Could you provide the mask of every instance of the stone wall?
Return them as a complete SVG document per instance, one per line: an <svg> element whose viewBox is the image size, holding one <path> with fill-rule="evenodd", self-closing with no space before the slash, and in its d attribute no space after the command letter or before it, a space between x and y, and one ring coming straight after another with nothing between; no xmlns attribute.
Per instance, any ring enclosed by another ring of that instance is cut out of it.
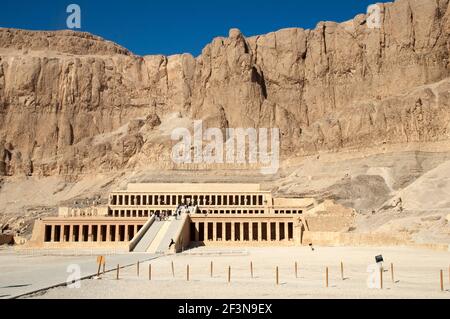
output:
<svg viewBox="0 0 450 319"><path fill-rule="evenodd" d="M385 233L350 233L328 232L307 232L309 231L303 233L303 245L313 244L315 246L378 246L382 247L385 246L405 246L423 249L428 249L442 251L449 251L450 247L448 244L428 244L426 243L420 244L412 242L410 237L406 235L402 236Z"/></svg>
<svg viewBox="0 0 450 319"><path fill-rule="evenodd" d="M303 244L307 245L311 243L317 246L397 246L406 244L411 242L409 237L389 234L383 234L375 233L371 234L365 233L360 234L356 233L325 232L307 231L303 235Z"/></svg>

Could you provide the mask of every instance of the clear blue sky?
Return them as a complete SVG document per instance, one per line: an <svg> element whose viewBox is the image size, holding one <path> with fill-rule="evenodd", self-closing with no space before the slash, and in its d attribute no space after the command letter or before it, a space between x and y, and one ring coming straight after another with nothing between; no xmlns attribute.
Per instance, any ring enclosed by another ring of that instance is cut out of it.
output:
<svg viewBox="0 0 450 319"><path fill-rule="evenodd" d="M288 27L314 28L319 21L345 21L360 13L365 13L368 5L377 2L387 2L383 0L232 0L221 1L217 0L125 0L121 1L91 0L73 0L69 1L47 0L2 0L0 7L0 27L7 27L38 30L54 30L67 29L66 22L67 15L66 8L71 2L81 6L81 31L86 31L115 42L140 55L155 54L171 54L189 52L196 56L201 53L202 48L216 36L226 36L230 28L237 27L247 36L262 34Z"/></svg>

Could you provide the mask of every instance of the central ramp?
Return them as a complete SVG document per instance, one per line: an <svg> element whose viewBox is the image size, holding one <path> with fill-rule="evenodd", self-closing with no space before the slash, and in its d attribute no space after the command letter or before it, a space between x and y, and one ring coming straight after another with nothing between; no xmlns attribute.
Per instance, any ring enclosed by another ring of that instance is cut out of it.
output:
<svg viewBox="0 0 450 319"><path fill-rule="evenodd" d="M182 227L183 227L184 221L182 218L178 218L180 219L175 219L171 221L167 229L167 230L161 240L156 251L157 252L164 252L168 250L169 250L171 242L177 240L175 237L179 232Z"/></svg>
<svg viewBox="0 0 450 319"><path fill-rule="evenodd" d="M156 221L154 221L139 241L136 245L132 251L135 252L143 252L141 253L147 252L148 249L151 244L157 235L162 226L162 222Z"/></svg>
<svg viewBox="0 0 450 319"><path fill-rule="evenodd" d="M161 226L158 232L153 240L147 250L147 252L152 253L156 253L158 250L158 248L166 234L172 222L173 221L169 219L168 221L157 222L161 224Z"/></svg>
<svg viewBox="0 0 450 319"><path fill-rule="evenodd" d="M164 253L168 251L171 247L171 242L177 240L176 236L179 234L186 220L180 216L177 220L173 215L166 221L161 221L153 220L148 228L142 230L143 234L137 234L135 239L136 243L134 249L131 250L134 252L138 252L145 253L143 252L154 253Z"/></svg>

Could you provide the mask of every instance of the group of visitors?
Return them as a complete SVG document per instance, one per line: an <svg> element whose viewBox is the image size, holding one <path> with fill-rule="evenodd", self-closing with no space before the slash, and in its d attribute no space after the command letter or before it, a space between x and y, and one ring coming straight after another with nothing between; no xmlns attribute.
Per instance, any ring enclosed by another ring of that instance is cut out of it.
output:
<svg viewBox="0 0 450 319"><path fill-rule="evenodd" d="M156 211L155 216L157 221L167 221L169 218L169 216L174 216L176 220L177 219L182 215L180 214L189 213L194 213L196 212L198 208L194 203L194 202L187 199L187 203L183 200L181 204L178 205L176 210L174 211L176 212L168 211Z"/></svg>
<svg viewBox="0 0 450 319"><path fill-rule="evenodd" d="M167 211L157 211L155 215L156 220L159 221L167 221L169 217L169 215Z"/></svg>

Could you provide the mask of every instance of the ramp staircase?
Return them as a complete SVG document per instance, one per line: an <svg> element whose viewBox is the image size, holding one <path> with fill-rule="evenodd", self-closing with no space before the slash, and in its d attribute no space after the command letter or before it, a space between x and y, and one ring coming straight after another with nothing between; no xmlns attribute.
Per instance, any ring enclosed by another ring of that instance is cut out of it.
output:
<svg viewBox="0 0 450 319"><path fill-rule="evenodd" d="M132 251L135 252L160 253L164 253L169 250L169 246L172 240L176 240L175 236L178 234L180 229L183 225L184 220L181 218L176 219L172 216L166 221L154 221L136 245Z"/></svg>

